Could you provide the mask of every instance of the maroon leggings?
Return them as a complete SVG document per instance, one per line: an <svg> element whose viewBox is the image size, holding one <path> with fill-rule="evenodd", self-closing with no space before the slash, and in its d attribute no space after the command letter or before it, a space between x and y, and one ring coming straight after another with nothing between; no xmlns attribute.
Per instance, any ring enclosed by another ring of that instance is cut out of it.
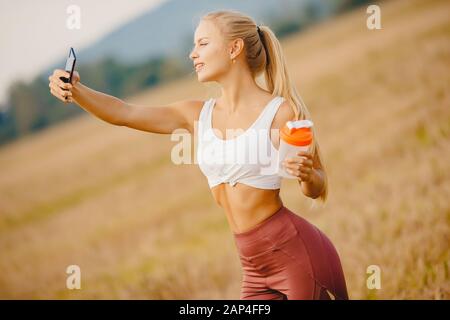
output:
<svg viewBox="0 0 450 320"><path fill-rule="evenodd" d="M243 269L243 275L240 299L348 299L348 295L343 271L337 251L326 235L308 221L282 206L279 210L250 230L242 233L235 233L234 236ZM331 297L327 292L332 293Z"/></svg>

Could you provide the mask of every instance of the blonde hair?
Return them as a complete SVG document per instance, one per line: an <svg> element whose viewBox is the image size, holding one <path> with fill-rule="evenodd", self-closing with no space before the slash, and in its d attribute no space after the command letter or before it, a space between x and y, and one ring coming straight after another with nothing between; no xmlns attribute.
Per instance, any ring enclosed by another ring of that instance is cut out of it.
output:
<svg viewBox="0 0 450 320"><path fill-rule="evenodd" d="M212 20L222 33L226 41L230 41L239 38L243 40L247 63L254 78L258 77L263 71L267 89L271 92L273 96L282 96L289 104L293 109L296 120L311 119L310 114L305 104L301 98L292 82L288 73L287 65L280 42L271 29L267 26L259 25L260 32L258 32L257 25L251 17L236 11L228 10L221 10L208 13L201 18L201 20ZM316 157L324 172L326 172L314 127L313 128L313 143L310 150L313 156ZM326 173L324 183L321 194L318 199L325 203L328 197L328 181Z"/></svg>

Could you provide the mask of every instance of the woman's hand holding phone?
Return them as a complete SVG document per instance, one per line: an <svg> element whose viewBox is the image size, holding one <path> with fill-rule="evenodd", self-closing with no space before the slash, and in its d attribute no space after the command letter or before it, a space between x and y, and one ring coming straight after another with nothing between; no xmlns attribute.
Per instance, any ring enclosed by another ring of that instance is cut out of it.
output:
<svg viewBox="0 0 450 320"><path fill-rule="evenodd" d="M50 92L59 99L65 102L73 102L72 92L72 88L78 83L80 79L79 74L75 71L76 57L74 49L71 46L69 53L66 63L65 70L61 70L57 69L53 73L49 78L49 82Z"/></svg>
<svg viewBox="0 0 450 320"><path fill-rule="evenodd" d="M70 75L70 72L60 69L55 69L53 73L49 78L49 86L51 94L53 95L65 103L69 102L73 102L72 93L72 88L80 81L80 77L78 71L73 71L72 78L72 83L64 82L61 78L69 79Z"/></svg>

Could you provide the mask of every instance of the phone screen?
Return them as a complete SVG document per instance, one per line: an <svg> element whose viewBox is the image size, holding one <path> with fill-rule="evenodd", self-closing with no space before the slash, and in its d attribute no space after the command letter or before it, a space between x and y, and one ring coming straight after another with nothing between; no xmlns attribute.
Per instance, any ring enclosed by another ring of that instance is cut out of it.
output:
<svg viewBox="0 0 450 320"><path fill-rule="evenodd" d="M76 60L76 56L73 48L71 46L69 53L69 55L66 61L65 71L69 72L70 74L70 79L64 78L61 79L65 82L71 83L73 73L75 65Z"/></svg>

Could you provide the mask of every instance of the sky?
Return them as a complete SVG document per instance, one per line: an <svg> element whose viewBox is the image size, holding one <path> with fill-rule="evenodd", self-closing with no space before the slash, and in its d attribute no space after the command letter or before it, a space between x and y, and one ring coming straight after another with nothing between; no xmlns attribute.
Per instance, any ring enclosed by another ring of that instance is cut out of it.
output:
<svg viewBox="0 0 450 320"><path fill-rule="evenodd" d="M169 0L59 0L40 0L36 1L24 0L0 0L0 64L1 68L0 77L0 104L5 104L8 86L15 80L31 80L38 74L63 57L67 56L70 46L74 46L81 50L116 28L147 11ZM74 12L67 12L68 8L73 5L77 6L80 10L80 29L70 29L67 24Z"/></svg>

